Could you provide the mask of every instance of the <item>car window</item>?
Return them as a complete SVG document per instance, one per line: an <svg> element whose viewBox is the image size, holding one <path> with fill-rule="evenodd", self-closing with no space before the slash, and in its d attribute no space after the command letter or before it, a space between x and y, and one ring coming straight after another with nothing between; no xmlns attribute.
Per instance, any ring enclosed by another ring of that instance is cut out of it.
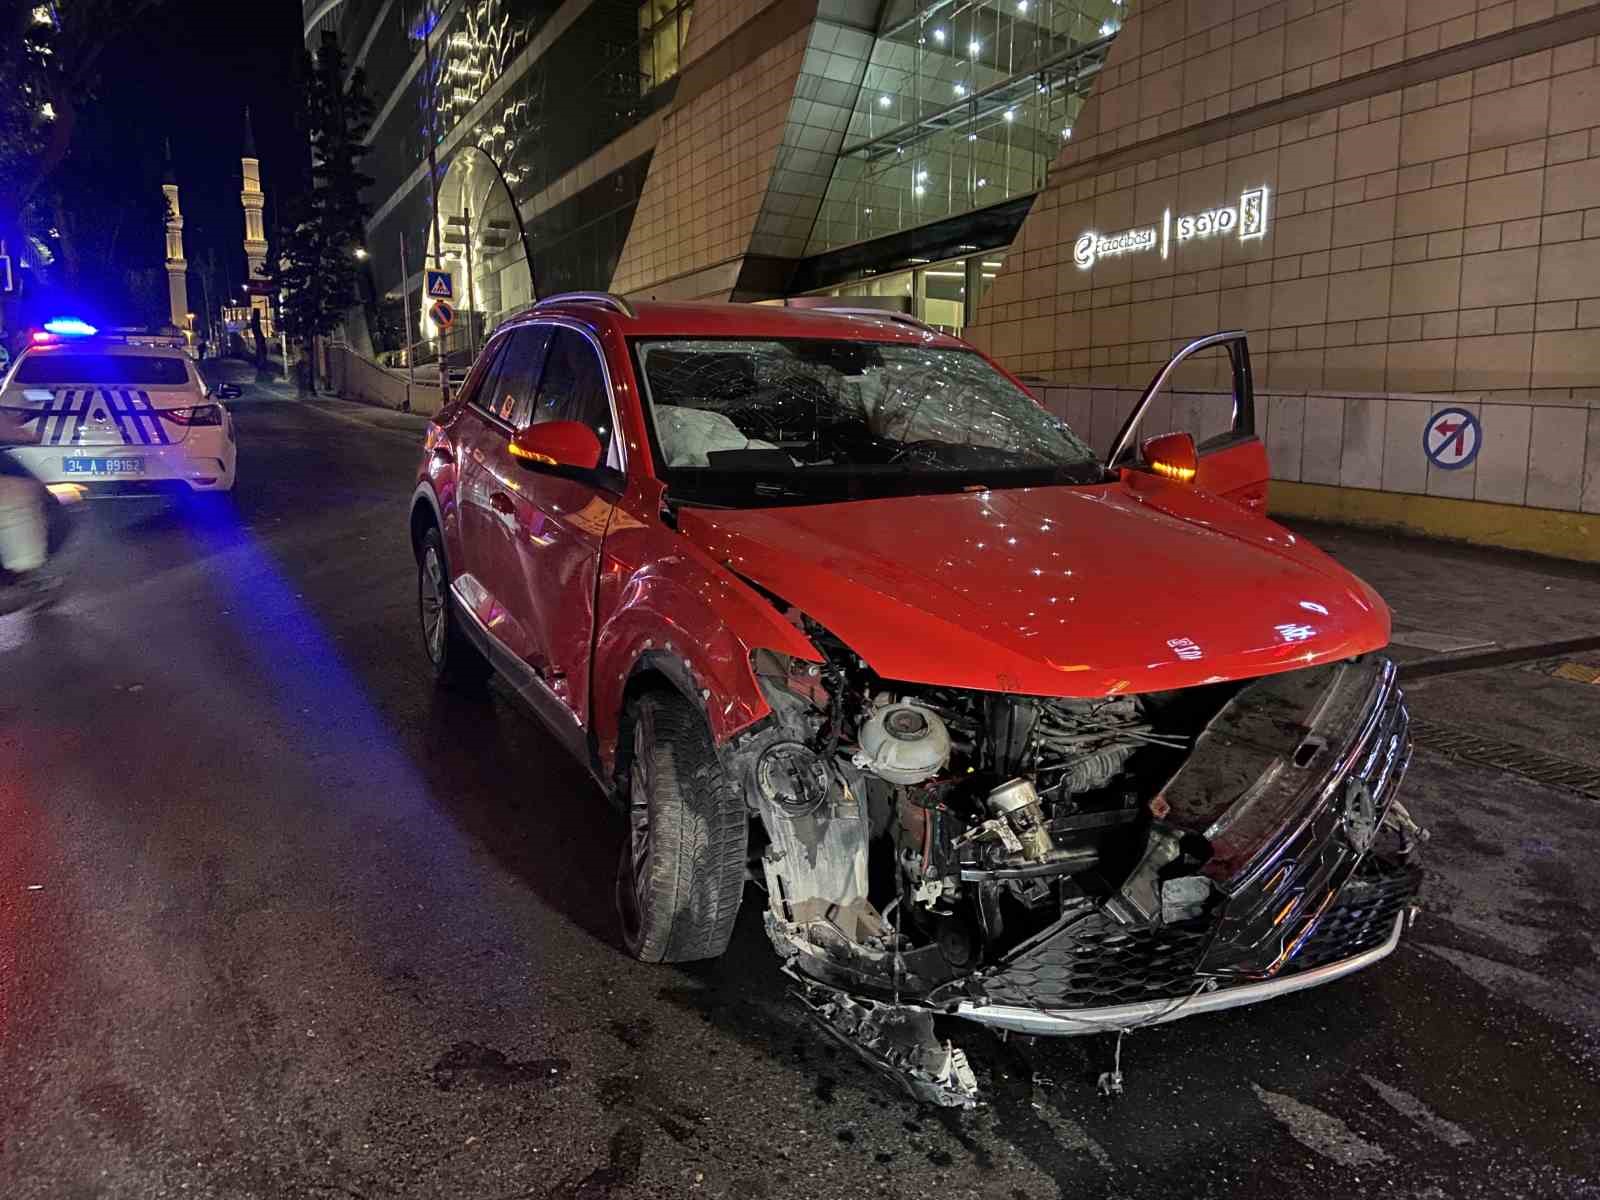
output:
<svg viewBox="0 0 1600 1200"><path fill-rule="evenodd" d="M527 424L533 396L540 374L549 340L549 331L546 327L530 326L512 330L507 337L505 349L498 364L493 393L486 392L480 405L499 419L517 428Z"/></svg>
<svg viewBox="0 0 1600 1200"><path fill-rule="evenodd" d="M482 354L483 368L477 377L476 381L462 397L467 404L480 405L483 398L492 396L500 359L508 338L501 337L491 341Z"/></svg>
<svg viewBox="0 0 1600 1200"><path fill-rule="evenodd" d="M557 328L552 339L532 423L559 420L579 420L594 430L604 450L609 450L612 432L611 404L604 371L595 346L584 336L571 329Z"/></svg>
<svg viewBox="0 0 1600 1200"><path fill-rule="evenodd" d="M128 386L185 386L189 381L186 363L183 359L151 355L72 353L52 353L26 354L18 366L14 382L39 385L74 384Z"/></svg>

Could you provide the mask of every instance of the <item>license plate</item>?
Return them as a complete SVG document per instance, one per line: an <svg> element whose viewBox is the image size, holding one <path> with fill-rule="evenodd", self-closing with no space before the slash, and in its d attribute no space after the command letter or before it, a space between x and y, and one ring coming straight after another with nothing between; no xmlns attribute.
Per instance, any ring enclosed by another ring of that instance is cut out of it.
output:
<svg viewBox="0 0 1600 1200"><path fill-rule="evenodd" d="M144 470L144 460L140 457L112 457L108 458L91 458L63 459L64 473L68 475L85 475L100 476L134 474L142 474Z"/></svg>

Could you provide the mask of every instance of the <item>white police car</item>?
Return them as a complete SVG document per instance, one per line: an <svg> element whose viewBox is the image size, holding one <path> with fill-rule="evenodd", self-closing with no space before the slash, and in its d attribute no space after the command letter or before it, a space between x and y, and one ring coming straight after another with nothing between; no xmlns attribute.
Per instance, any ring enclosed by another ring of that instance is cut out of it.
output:
<svg viewBox="0 0 1600 1200"><path fill-rule="evenodd" d="M92 328L73 322L55 324L36 334L0 383L0 419L22 431L0 450L48 486L78 485L84 495L117 494L228 492L235 485L236 441L232 414L218 401L239 395L237 387L208 388L185 351L159 338L100 337Z"/></svg>

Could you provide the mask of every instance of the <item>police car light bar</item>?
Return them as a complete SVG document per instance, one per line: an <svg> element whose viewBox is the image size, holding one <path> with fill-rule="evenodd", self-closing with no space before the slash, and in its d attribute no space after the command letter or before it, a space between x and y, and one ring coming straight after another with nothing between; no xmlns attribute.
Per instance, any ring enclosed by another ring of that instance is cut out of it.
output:
<svg viewBox="0 0 1600 1200"><path fill-rule="evenodd" d="M98 333L97 328L77 318L56 318L45 322L43 329L46 334L58 337L90 337ZM35 333L35 340L43 340Z"/></svg>

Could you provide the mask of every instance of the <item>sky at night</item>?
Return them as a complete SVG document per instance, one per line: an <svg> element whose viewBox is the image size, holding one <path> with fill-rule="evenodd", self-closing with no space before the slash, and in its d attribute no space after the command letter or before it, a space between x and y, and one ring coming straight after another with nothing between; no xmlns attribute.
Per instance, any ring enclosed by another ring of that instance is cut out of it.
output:
<svg viewBox="0 0 1600 1200"><path fill-rule="evenodd" d="M222 273L238 287L243 275L243 216L239 200L244 107L250 105L268 203L265 216L270 234L287 181L296 177L306 156L305 141L293 128L294 75L302 48L299 0L166 0L150 17L108 49L98 91L105 111L129 136L118 139L114 153L122 161L107 163L110 176L158 185L162 139L170 138L184 216L186 253L192 265L214 246ZM162 231L157 227L141 238L149 253L145 265L157 265L162 257Z"/></svg>

